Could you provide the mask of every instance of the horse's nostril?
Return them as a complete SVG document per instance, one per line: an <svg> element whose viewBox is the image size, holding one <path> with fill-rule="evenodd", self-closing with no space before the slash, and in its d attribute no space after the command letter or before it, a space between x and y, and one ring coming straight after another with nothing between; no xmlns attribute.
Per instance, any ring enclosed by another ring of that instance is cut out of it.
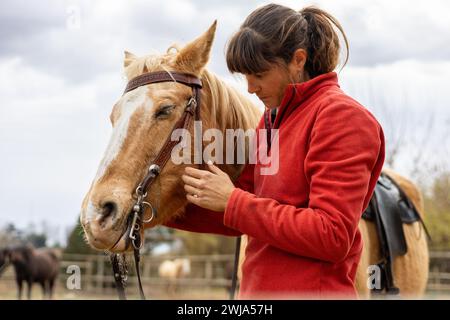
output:
<svg viewBox="0 0 450 320"><path fill-rule="evenodd" d="M109 202L111 201L107 202L103 205L101 213L101 222L104 223L109 219L114 219L116 215L117 211L117 205L113 202Z"/></svg>

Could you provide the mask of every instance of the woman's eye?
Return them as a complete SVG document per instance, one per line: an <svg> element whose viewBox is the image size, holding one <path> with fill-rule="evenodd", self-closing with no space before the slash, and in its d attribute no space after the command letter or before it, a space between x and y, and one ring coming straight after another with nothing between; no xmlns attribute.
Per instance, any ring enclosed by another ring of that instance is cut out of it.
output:
<svg viewBox="0 0 450 320"><path fill-rule="evenodd" d="M162 118L168 116L175 107L174 105L167 105L169 106L164 106L159 109L155 114L155 118Z"/></svg>
<svg viewBox="0 0 450 320"><path fill-rule="evenodd" d="M255 77L259 79L263 78L264 74L265 73L257 73L256 72Z"/></svg>

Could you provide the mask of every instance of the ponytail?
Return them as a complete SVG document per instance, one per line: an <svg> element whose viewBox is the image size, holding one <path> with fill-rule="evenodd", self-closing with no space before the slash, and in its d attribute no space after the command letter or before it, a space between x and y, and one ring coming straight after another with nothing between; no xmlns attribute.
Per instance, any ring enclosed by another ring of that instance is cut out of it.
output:
<svg viewBox="0 0 450 320"><path fill-rule="evenodd" d="M339 30L343 37L346 48L346 56L342 68L347 64L349 56L349 47L346 35L340 23L330 14L314 6L309 6L301 10L300 13L306 20L308 24L307 35L307 49L308 57L305 65L305 69L312 79L313 78L318 75L330 72L336 69L337 65L339 64L340 44L339 37L335 30L334 26Z"/></svg>

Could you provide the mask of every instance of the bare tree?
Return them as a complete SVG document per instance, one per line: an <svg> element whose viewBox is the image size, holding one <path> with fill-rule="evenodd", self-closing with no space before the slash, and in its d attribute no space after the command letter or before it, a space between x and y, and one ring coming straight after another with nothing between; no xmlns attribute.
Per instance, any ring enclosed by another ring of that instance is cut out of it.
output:
<svg viewBox="0 0 450 320"><path fill-rule="evenodd" d="M435 162L436 148L435 141L446 140L447 135L440 137L436 119L436 110L432 108L428 109L426 113L420 112L416 109L412 108L412 104L406 90L402 90L397 98L389 97L375 90L373 84L369 79L368 87L369 99L372 110L376 115L382 125L384 131L386 143L386 155L385 164L390 167L395 169L398 164L398 157L407 151L409 160L407 166L412 169L410 172L411 178L417 178L423 170L430 162ZM434 106L433 101L428 101L429 105Z"/></svg>

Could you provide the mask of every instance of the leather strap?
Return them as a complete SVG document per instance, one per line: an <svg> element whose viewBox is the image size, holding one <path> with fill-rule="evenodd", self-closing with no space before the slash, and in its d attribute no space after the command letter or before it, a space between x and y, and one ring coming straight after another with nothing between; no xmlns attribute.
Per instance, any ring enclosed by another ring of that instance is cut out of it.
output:
<svg viewBox="0 0 450 320"><path fill-rule="evenodd" d="M126 300L125 288L127 273L126 266L125 257L126 256L113 253L110 254L110 259L113 271L113 276L115 281L116 287L118 294L120 300ZM119 259L123 259L120 262Z"/></svg>
<svg viewBox="0 0 450 320"><path fill-rule="evenodd" d="M124 92L124 94L141 86L153 83L166 82L178 82L186 85L191 87L195 87L202 88L202 83L200 79L190 74L174 72L160 71L156 72L147 73L140 75L134 78L129 81Z"/></svg>
<svg viewBox="0 0 450 320"><path fill-rule="evenodd" d="M200 110L201 98L200 90L202 87L202 83L200 79L190 74L174 72L161 71L159 72L145 73L130 80L124 92L125 93L144 85L161 82L171 82L176 81L193 88L193 96L185 108L185 111L183 115L173 128L172 132L177 129L188 129L193 116L196 120L200 120ZM171 140L171 133L167 138L159 153L152 164L157 165L161 171L169 159L172 151L172 149L180 142ZM158 175L149 170L147 174L139 185L144 195L147 189Z"/></svg>
<svg viewBox="0 0 450 320"><path fill-rule="evenodd" d="M171 137L174 130L179 129L188 129L192 119L200 120L200 109L201 99L200 90L202 87L202 83L200 79L192 75L183 73L162 71L143 74L130 80L125 89L124 94L141 86L154 83L163 82L178 82L193 88L193 95L186 105L183 115L174 126L171 132L160 151L149 167L147 174L138 186L137 190L141 190L138 196L144 198L148 188L159 174L170 158L172 150L180 141L172 141ZM134 226L131 219L132 215L129 216L129 225L126 232L128 234L133 233L135 240L131 241L134 247L133 251L138 282L139 292L142 300L146 300L143 290L141 281L139 265L140 261L140 254L139 250L142 240L140 237L139 229L143 227L142 216L144 212L142 208L142 203L138 200L136 204L138 208L135 214L139 214L137 221L138 226ZM116 285L119 297L122 301L126 299L125 290L126 272L119 260L119 256L115 254L111 254L111 259ZM127 238L127 248L130 242L130 235ZM135 245L136 240L139 245ZM155 165L157 169L153 170Z"/></svg>
<svg viewBox="0 0 450 320"><path fill-rule="evenodd" d="M138 286L141 300L146 300L142 285L140 273L140 266L139 268L140 262L140 254L139 250L135 248L133 251L134 253L135 266L136 274L138 281Z"/></svg>
<svg viewBox="0 0 450 320"><path fill-rule="evenodd" d="M180 119L174 126L171 132L175 131L177 129L188 129L192 119L199 117L199 98L200 96L198 88L194 88L194 95L185 108L183 116ZM166 164L170 158L172 150L180 141L173 141L170 134L166 139L164 144L159 153L152 163L158 166L161 170ZM147 174L139 185L144 194L148 188L153 182L158 175L149 170Z"/></svg>
<svg viewBox="0 0 450 320"><path fill-rule="evenodd" d="M234 300L237 287L237 276L239 264L240 251L241 243L241 236L239 236L236 240L236 246L235 251L234 264L232 278L232 283L230 291L230 300Z"/></svg>

